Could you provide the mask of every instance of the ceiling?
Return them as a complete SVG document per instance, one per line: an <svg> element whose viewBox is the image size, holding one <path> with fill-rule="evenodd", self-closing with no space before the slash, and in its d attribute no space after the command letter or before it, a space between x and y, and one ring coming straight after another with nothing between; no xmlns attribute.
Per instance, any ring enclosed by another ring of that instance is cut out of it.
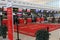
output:
<svg viewBox="0 0 60 40"><path fill-rule="evenodd" d="M32 2L32 3L40 4L40 5L52 5L52 6L55 5L55 6L59 4L60 0L19 0L20 1ZM53 4L53 5L52 5Z"/></svg>
<svg viewBox="0 0 60 40"><path fill-rule="evenodd" d="M24 2L26 1L26 2L32 2L32 3L40 4L41 5L53 6L56 7L56 6L59 6L59 2L60 2L60 0L24 0ZM18 1L23 1L23 0L18 0ZM17 0L16 0L17 1Z"/></svg>
<svg viewBox="0 0 60 40"><path fill-rule="evenodd" d="M36 3L40 4L44 4L55 0L32 0L30 1Z"/></svg>
<svg viewBox="0 0 60 40"><path fill-rule="evenodd" d="M55 7L60 8L60 0L32 0L32 2L42 5L50 6L51 7Z"/></svg>
<svg viewBox="0 0 60 40"><path fill-rule="evenodd" d="M25 0L24 1L29 2L31 2L39 4L43 4L54 1L56 0ZM18 0L18 1L22 1L24 0Z"/></svg>
<svg viewBox="0 0 60 40"><path fill-rule="evenodd" d="M48 3L44 4L50 6L60 8L60 0L54 0L56 1L46 2Z"/></svg>

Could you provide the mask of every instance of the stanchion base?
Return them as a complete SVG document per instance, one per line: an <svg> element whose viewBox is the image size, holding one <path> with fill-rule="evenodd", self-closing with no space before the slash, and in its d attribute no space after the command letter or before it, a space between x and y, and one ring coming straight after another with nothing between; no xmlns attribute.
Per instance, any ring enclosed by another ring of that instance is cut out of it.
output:
<svg viewBox="0 0 60 40"><path fill-rule="evenodd" d="M22 40L20 39L15 39L18 40Z"/></svg>

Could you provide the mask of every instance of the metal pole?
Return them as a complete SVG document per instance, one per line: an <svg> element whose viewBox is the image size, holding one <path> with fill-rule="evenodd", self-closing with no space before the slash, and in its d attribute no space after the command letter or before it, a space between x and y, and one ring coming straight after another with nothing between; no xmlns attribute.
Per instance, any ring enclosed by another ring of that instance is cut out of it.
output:
<svg viewBox="0 0 60 40"><path fill-rule="evenodd" d="M0 16L0 27L1 25L1 14Z"/></svg>
<svg viewBox="0 0 60 40"><path fill-rule="evenodd" d="M18 16L16 14L16 19L17 23L16 21L17 29L17 40L21 40L19 38L19 29L18 24L19 24L18 20Z"/></svg>
<svg viewBox="0 0 60 40"><path fill-rule="evenodd" d="M21 40L19 38L19 34L18 23L17 25L17 40Z"/></svg>
<svg viewBox="0 0 60 40"><path fill-rule="evenodd" d="M2 18L2 11L0 9L0 27L2 24L1 25Z"/></svg>

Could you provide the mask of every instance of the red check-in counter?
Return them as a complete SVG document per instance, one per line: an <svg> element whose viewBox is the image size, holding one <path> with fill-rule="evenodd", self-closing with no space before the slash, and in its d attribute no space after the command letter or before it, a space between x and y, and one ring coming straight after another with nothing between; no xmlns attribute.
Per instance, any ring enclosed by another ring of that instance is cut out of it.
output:
<svg viewBox="0 0 60 40"><path fill-rule="evenodd" d="M28 23L32 23L32 18L27 18L26 22Z"/></svg>
<svg viewBox="0 0 60 40"><path fill-rule="evenodd" d="M18 20L20 24L24 24L24 18L19 18Z"/></svg>
<svg viewBox="0 0 60 40"><path fill-rule="evenodd" d="M39 23L41 24L34 23L29 23L31 24L26 24L20 25L22 24L17 25L19 26L19 33L31 36L35 37L36 32L39 30L43 29L47 29L48 26L49 28L49 32L56 30L60 28L60 24L56 23L55 24L53 23ZM7 25L7 22L6 24L7 20L8 19L4 19L3 22L3 23ZM16 33L17 29L16 27L18 26L14 25L14 30Z"/></svg>

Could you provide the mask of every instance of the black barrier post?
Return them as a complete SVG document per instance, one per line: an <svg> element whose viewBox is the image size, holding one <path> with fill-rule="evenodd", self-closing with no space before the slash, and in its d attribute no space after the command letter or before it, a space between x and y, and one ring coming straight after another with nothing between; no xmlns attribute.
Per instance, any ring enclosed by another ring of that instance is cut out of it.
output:
<svg viewBox="0 0 60 40"><path fill-rule="evenodd" d="M0 16L0 27L1 25L1 14Z"/></svg>
<svg viewBox="0 0 60 40"><path fill-rule="evenodd" d="M20 40L19 37L19 31L18 24L19 24L18 20L18 16L16 14L16 22L15 20L17 27L17 39L15 40Z"/></svg>
<svg viewBox="0 0 60 40"><path fill-rule="evenodd" d="M1 22L2 20L2 16L0 12L0 37L1 35L1 26L2 26Z"/></svg>

